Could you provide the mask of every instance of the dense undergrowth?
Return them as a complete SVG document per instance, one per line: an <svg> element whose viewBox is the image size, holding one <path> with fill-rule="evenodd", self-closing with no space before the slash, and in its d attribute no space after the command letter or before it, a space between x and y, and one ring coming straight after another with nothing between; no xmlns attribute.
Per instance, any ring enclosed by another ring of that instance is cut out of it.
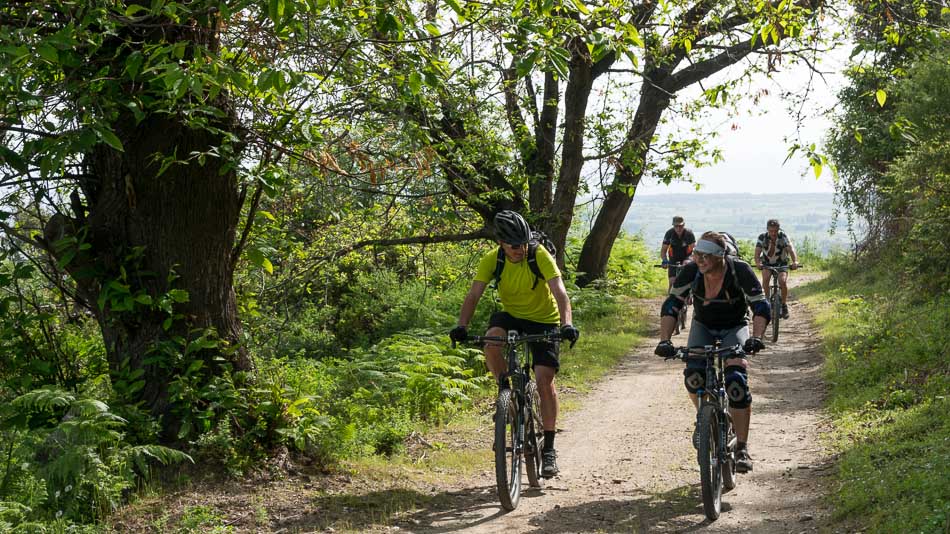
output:
<svg viewBox="0 0 950 534"><path fill-rule="evenodd" d="M90 317L59 307L36 271L12 255L3 262L0 276L5 314L0 315L0 345L9 356L0 367L0 532L92 532L97 524L147 485L159 466L193 461L198 469L240 477L260 468L268 457L285 450L300 461L330 467L344 460L399 454L410 435L454 420L493 394L480 349L450 346L446 331L453 325L472 276L474 258L492 245L476 248L460 245L428 248L423 258L409 247L384 254L357 254L328 266L319 283L301 284L277 271L264 290L247 283L241 295L248 345L256 364L254 373L222 373L203 386L197 377L207 370L184 349L178 358L182 369L170 389L175 413L183 421L177 444L172 448L156 446L159 425L153 416L127 401L127 393L143 386L138 375L110 377L101 338ZM564 359L561 381L578 389L609 368L636 341L636 322L628 298L657 292L663 276L639 238L626 237L615 244L608 281L596 287L577 289L569 273L566 278L582 340ZM495 306L487 292L471 325L482 327ZM285 288L278 296L270 287Z"/></svg>
<svg viewBox="0 0 950 534"><path fill-rule="evenodd" d="M863 531L871 533L946 533L950 524L950 327L950 294L945 273L928 273L924 278L908 277L903 263L893 259L864 257L856 261L840 261L832 266L829 277L799 290L809 305L818 311L817 320L822 330L827 357L826 377L830 387L829 409L834 421L830 444L838 455L837 486L832 494L837 518L859 523Z"/></svg>

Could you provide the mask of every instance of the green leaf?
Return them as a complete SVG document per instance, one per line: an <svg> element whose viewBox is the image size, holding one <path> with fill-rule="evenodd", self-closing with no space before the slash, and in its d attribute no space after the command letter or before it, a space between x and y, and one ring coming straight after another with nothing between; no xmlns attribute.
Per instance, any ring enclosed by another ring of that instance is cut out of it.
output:
<svg viewBox="0 0 950 534"><path fill-rule="evenodd" d="M177 303L181 303L188 302L190 297L187 291L182 289L173 289L168 291L168 295L173 301Z"/></svg>
<svg viewBox="0 0 950 534"><path fill-rule="evenodd" d="M286 7L285 0L271 0L269 7L269 16L276 24L280 25L284 16L285 8Z"/></svg>
<svg viewBox="0 0 950 534"><path fill-rule="evenodd" d="M438 27L431 23L427 23L424 27L427 32L432 36L438 36L442 33L441 32Z"/></svg>
<svg viewBox="0 0 950 534"><path fill-rule="evenodd" d="M582 13L586 15L590 15L591 13L589 9L587 7L583 2L582 0L573 0L573 3L576 8Z"/></svg>
<svg viewBox="0 0 950 534"><path fill-rule="evenodd" d="M422 83L422 76L416 71L412 71L409 76L409 87L410 91L413 95L417 95L420 91Z"/></svg>
<svg viewBox="0 0 950 534"><path fill-rule="evenodd" d="M124 148L118 137L110 129L104 128L97 128L96 133L100 140L104 142L114 149L120 152L124 152Z"/></svg>
<svg viewBox="0 0 950 534"><path fill-rule="evenodd" d="M132 4L127 7L125 11L125 16L130 17L134 16L137 12L146 11L149 9L142 5L136 4Z"/></svg>
<svg viewBox="0 0 950 534"><path fill-rule="evenodd" d="M446 4L458 15L464 18L465 16L465 11L463 7L462 7L457 0L446 0Z"/></svg>
<svg viewBox="0 0 950 534"><path fill-rule="evenodd" d="M887 96L885 91L881 89L878 89L875 94L876 99L880 107L883 107L886 101Z"/></svg>
<svg viewBox="0 0 950 534"><path fill-rule="evenodd" d="M37 47L37 54L43 59L52 63L58 63L59 59L59 55L56 49L48 44L43 43Z"/></svg>

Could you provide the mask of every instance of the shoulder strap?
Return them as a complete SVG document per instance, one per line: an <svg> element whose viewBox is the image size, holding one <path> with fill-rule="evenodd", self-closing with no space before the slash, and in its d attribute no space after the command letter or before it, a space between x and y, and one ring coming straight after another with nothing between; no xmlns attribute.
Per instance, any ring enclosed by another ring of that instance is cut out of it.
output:
<svg viewBox="0 0 950 534"><path fill-rule="evenodd" d="M702 275L698 269L690 290L694 298L702 302L719 302L732 304L739 300L739 296L733 296L726 299L708 299L697 291L699 282ZM732 272L732 277L738 290L746 301L747 297L738 279L735 268L734 258L727 254L724 259L727 265L727 269Z"/></svg>
<svg viewBox="0 0 950 534"><path fill-rule="evenodd" d="M493 289L497 289L500 278L505 265L505 260L506 258L503 250L500 246L497 253L496 266L494 273L493 285Z"/></svg>
<svg viewBox="0 0 950 534"><path fill-rule="evenodd" d="M543 277L536 259L539 243L535 242L532 242L528 244L527 257L528 264L530 269L535 276L535 279L531 289L534 290L539 282Z"/></svg>

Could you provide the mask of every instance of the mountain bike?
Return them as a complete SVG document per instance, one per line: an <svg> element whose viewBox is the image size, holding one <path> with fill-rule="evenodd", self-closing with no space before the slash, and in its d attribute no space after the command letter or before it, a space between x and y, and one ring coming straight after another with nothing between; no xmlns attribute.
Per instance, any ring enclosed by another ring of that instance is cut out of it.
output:
<svg viewBox="0 0 950 534"><path fill-rule="evenodd" d="M779 336L779 328L780 320L785 318L782 314L782 307L783 303L779 279L779 273L785 272L799 268L802 264L790 264L792 265L775 266L763 265L761 269L771 271L770 290L769 302L772 309L771 328L772 335L771 341L776 343Z"/></svg>
<svg viewBox="0 0 950 534"><path fill-rule="evenodd" d="M731 358L742 358L747 357L740 345L721 347L718 338L713 345L692 348L678 347L672 359L687 361L702 361L705 365L705 387L697 390L698 404L696 426L693 436L693 444L696 449L700 470L703 506L706 517L712 521L719 518L721 510L721 498L724 487L727 491L736 488L736 447L738 441L734 430L726 396L724 375L725 361Z"/></svg>
<svg viewBox="0 0 950 534"><path fill-rule="evenodd" d="M560 333L556 330L547 333L524 335L515 330L509 330L506 336L468 336L466 342L478 344L489 342L501 342L506 344L507 371L499 378L503 384L510 380L510 387L500 388L496 402L494 421L494 445L496 485L501 505L507 511L515 510L519 502L522 485L522 465L530 487L541 487L541 451L543 443L543 429L540 410L540 400L536 384L531 374L531 352L528 343L541 341L560 342Z"/></svg>
<svg viewBox="0 0 950 534"><path fill-rule="evenodd" d="M691 296L689 296L679 311L678 318L674 330L673 335L678 335L681 331L685 331L687 323L688 313L688 308L692 301ZM675 267L675 275L678 276L683 267L687 264L684 263L670 263L666 265L659 264L653 265L656 267L662 268Z"/></svg>

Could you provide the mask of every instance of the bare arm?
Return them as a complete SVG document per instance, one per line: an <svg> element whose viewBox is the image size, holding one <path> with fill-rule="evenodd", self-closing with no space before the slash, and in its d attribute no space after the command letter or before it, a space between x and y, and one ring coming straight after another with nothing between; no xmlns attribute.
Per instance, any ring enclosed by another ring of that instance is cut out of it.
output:
<svg viewBox="0 0 950 534"><path fill-rule="evenodd" d="M559 310L561 325L573 325L571 304L561 277L560 276L547 281L548 285L556 301Z"/></svg>
<svg viewBox="0 0 950 534"><path fill-rule="evenodd" d="M662 245L661 252L661 259L664 261L668 261L668 253L670 246L669 244L665 243Z"/></svg>
<svg viewBox="0 0 950 534"><path fill-rule="evenodd" d="M473 281L472 285L464 300L459 314L458 325L467 327L474 313L478 303L487 285L485 282L477 281Z"/></svg>
<svg viewBox="0 0 950 534"><path fill-rule="evenodd" d="M761 260L762 247L758 245L757 245L754 252L754 259L756 267L757 267L761 269L762 265Z"/></svg>
<svg viewBox="0 0 950 534"><path fill-rule="evenodd" d="M793 244L789 240L789 244L788 246L791 259L792 260L792 264L797 265L798 261L797 252Z"/></svg>

